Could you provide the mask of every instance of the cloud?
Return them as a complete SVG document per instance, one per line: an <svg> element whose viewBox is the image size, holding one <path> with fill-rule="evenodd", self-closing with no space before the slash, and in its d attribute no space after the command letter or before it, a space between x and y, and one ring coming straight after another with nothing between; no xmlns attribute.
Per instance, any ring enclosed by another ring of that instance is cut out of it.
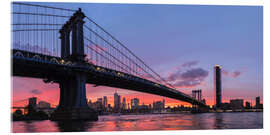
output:
<svg viewBox="0 0 270 135"><path fill-rule="evenodd" d="M231 72L226 70L222 70L222 75L223 75L227 77L231 77L235 78L239 77L242 73L242 72L235 70L237 71Z"/></svg>
<svg viewBox="0 0 270 135"><path fill-rule="evenodd" d="M200 62L198 61L189 61L191 62L187 62L181 65L181 67L191 67L198 64Z"/></svg>
<svg viewBox="0 0 270 135"><path fill-rule="evenodd" d="M225 70L222 70L222 75L226 76L229 75L229 71Z"/></svg>
<svg viewBox="0 0 270 135"><path fill-rule="evenodd" d="M170 74L167 78L167 82L168 80L173 86L178 87L193 87L201 84L208 75L209 73L208 71L201 68L194 68L192 69L191 69L184 71L179 70L175 72Z"/></svg>
<svg viewBox="0 0 270 135"><path fill-rule="evenodd" d="M36 95L42 94L42 91L35 89L34 89L29 92Z"/></svg>
<svg viewBox="0 0 270 135"><path fill-rule="evenodd" d="M193 79L200 78L204 78L208 76L208 71L205 70L201 68L196 68L194 69L188 70L180 75L182 76L180 77L187 79Z"/></svg>
<svg viewBox="0 0 270 135"><path fill-rule="evenodd" d="M236 71L232 72L232 77L235 78L236 78L241 75L241 72L239 71Z"/></svg>

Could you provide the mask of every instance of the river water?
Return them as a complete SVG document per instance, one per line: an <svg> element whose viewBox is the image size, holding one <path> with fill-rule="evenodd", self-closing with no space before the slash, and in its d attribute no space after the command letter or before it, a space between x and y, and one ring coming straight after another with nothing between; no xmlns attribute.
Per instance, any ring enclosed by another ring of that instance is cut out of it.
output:
<svg viewBox="0 0 270 135"><path fill-rule="evenodd" d="M110 115L104 116L99 116L99 120L94 122L54 122L49 120L37 121L18 121L12 122L12 132L20 133L23 132L65 132L76 131L80 132L91 131L133 131L166 130L188 130L211 129L258 129L263 128L263 112L239 112L237 113L212 113L190 114L157 114L135 115L126 115L114 116Z"/></svg>

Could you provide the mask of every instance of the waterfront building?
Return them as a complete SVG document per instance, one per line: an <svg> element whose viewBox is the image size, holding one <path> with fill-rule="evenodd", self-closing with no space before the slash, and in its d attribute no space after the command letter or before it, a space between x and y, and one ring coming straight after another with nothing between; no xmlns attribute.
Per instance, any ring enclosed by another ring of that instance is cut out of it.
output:
<svg viewBox="0 0 270 135"><path fill-rule="evenodd" d="M263 109L263 104L260 103L260 96L259 96L257 97L256 98L256 103L255 108L258 109Z"/></svg>
<svg viewBox="0 0 270 135"><path fill-rule="evenodd" d="M104 96L103 99L103 107L105 108L109 107L108 106L107 96Z"/></svg>
<svg viewBox="0 0 270 135"><path fill-rule="evenodd" d="M50 108L51 107L50 103L44 101L40 101L37 106L39 107L37 108Z"/></svg>
<svg viewBox="0 0 270 135"><path fill-rule="evenodd" d="M214 68L215 72L214 73L214 80L215 84L214 82L215 94L215 98L216 108L220 108L222 103L222 88L221 83L222 79L221 74L222 70L221 72L221 66L219 65L215 65Z"/></svg>
<svg viewBox="0 0 270 135"><path fill-rule="evenodd" d="M157 102L153 102L153 110L161 111L162 110L165 108L164 105L165 104L161 101L155 101Z"/></svg>
<svg viewBox="0 0 270 135"><path fill-rule="evenodd" d="M134 98L132 99L131 100L131 109L138 109L139 107L139 99L138 98Z"/></svg>
<svg viewBox="0 0 270 135"><path fill-rule="evenodd" d="M165 109L165 100L164 98L162 104L163 102L163 108L161 109Z"/></svg>
<svg viewBox="0 0 270 135"><path fill-rule="evenodd" d="M127 107L126 102L126 101L125 97L123 97L122 106L121 108L124 110L128 109L127 108L126 105Z"/></svg>
<svg viewBox="0 0 270 135"><path fill-rule="evenodd" d="M243 109L244 108L243 103L243 99L234 99L230 100L230 103L231 109L235 110L236 109Z"/></svg>
<svg viewBox="0 0 270 135"><path fill-rule="evenodd" d="M117 92L115 92L114 95L114 109L115 111L119 111L121 103L121 99L120 94L119 96Z"/></svg>
<svg viewBox="0 0 270 135"><path fill-rule="evenodd" d="M37 98L35 97L31 97L33 98L29 98L28 100L28 102L29 100L28 105L34 108L36 108L37 104Z"/></svg>
<svg viewBox="0 0 270 135"><path fill-rule="evenodd" d="M245 104L245 108L247 109L251 109L251 105L250 102L246 101Z"/></svg>

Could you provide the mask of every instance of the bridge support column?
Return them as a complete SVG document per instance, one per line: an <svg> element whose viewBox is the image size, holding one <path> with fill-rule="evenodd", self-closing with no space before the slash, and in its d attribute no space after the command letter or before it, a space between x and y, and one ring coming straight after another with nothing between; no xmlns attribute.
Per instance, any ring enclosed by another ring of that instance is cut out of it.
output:
<svg viewBox="0 0 270 135"><path fill-rule="evenodd" d="M67 59L68 57L69 59L70 53L70 38L69 40L70 32L70 27L69 29L70 25L69 27L70 24L66 23L68 24L65 24L59 32L60 32L61 46L61 58Z"/></svg>
<svg viewBox="0 0 270 135"><path fill-rule="evenodd" d="M98 116L97 112L92 109L88 107L86 96L86 89L85 85L86 81L86 77L83 73L78 73L73 76L71 76L59 80L60 94L60 99L58 108L55 110L51 117L51 120L61 121L62 120L98 120Z"/></svg>

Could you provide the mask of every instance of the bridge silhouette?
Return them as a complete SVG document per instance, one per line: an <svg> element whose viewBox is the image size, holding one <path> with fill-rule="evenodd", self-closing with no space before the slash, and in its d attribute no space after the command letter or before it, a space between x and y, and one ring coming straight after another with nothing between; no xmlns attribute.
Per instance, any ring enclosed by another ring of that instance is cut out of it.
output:
<svg viewBox="0 0 270 135"><path fill-rule="evenodd" d="M201 107L207 107L207 105L200 100L194 98L178 90L169 83L151 68L118 40L89 17L84 14L81 9L76 10L52 7L27 3L12 2L12 57L13 69L12 76L30 77L43 79L46 83L51 82L59 84L60 92L60 96L59 105L53 116L53 120L72 119L97 119L97 114L92 110L87 107L85 84L93 84L97 86L107 86L131 90L153 94L167 97L190 103L193 105Z"/></svg>

